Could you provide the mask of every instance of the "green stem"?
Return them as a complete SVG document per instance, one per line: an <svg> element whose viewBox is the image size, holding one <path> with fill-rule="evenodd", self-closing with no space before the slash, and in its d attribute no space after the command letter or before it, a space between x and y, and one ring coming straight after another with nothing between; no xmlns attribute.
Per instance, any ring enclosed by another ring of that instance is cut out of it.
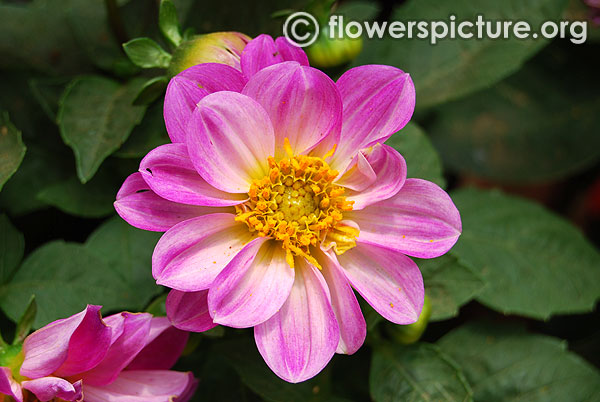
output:
<svg viewBox="0 0 600 402"><path fill-rule="evenodd" d="M116 0L105 0L105 3L108 16L109 23L111 27L113 33L118 42L119 46L124 43L128 41L128 36L123 23Z"/></svg>

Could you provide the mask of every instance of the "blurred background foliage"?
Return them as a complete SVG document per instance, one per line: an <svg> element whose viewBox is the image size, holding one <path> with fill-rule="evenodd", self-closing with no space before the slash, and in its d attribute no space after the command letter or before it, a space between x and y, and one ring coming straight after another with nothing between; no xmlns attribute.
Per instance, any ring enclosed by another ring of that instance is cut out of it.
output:
<svg viewBox="0 0 600 402"><path fill-rule="evenodd" d="M180 368L193 370L201 382L194 401L265 401L542 400L600 400L600 316L597 309L600 284L600 28L590 22L586 44L576 45L567 40L445 40L434 46L423 40L363 39L361 54L349 63L325 70L335 79L348 67L364 64L391 64L411 73L417 89L417 109L413 122L387 142L406 156L410 176L428 179L448 188L462 214L464 232L451 254L419 263L431 304L431 321L418 344L404 345L409 329L387 323L364 303L363 308L369 327L368 343L353 357L337 356L317 378L294 386L277 379L264 364L252 342L252 331L219 328L193 336ZM0 300L2 333L10 333L34 293L39 307L34 328L81 310L86 303L104 304L104 313L124 309L164 314L164 290L154 284L150 272L151 252L160 235L134 229L117 217L112 206L118 187L149 150L168 141L162 118L162 95L169 77L166 70L177 40L162 36L158 24L159 2L152 0L0 0ZM581 0L464 0L440 2L433 0L341 1L334 10L352 20L446 20L451 13L464 20L483 14L487 19L527 20L535 27L545 20L588 19L592 13ZM280 35L285 10L305 10L320 2L299 0L227 1L173 0L184 37L221 30ZM126 55L121 44L140 36L153 40L141 44L155 55L156 62L137 67Z"/></svg>

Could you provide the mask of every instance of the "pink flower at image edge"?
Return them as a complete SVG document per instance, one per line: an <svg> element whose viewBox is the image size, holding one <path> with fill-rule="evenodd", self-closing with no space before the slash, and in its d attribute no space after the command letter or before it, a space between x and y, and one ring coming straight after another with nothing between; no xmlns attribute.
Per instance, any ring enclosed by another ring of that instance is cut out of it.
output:
<svg viewBox="0 0 600 402"><path fill-rule="evenodd" d="M23 343L23 361L16 375L8 368L2 367L0 371L0 392L11 397L18 402L23 402L26 393L31 393L41 401L49 401L55 398L68 401L100 402L110 400L118 400L154 402L170 402L177 396L177 401L185 402L190 399L198 383L191 373L178 372L169 370L179 357L188 339L189 333L173 328L166 317L154 317L147 313L120 313L101 319L99 306L88 305L85 310L68 318L55 321L29 335Z"/></svg>

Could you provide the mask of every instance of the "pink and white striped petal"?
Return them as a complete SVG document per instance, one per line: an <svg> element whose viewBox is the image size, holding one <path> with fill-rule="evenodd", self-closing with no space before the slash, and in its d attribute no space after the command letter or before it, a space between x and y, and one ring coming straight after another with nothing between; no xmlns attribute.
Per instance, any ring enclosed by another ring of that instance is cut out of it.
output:
<svg viewBox="0 0 600 402"><path fill-rule="evenodd" d="M228 193L220 190L207 183L197 172L188 155L186 144L165 144L154 149L148 153L141 162L139 170L146 182L155 193L167 200L183 204L206 206L230 206L242 203L247 199L247 195Z"/></svg>
<svg viewBox="0 0 600 402"><path fill-rule="evenodd" d="M78 375L87 384L98 386L108 384L116 379L119 374L137 355L148 343L149 336L151 325L152 315L147 313L132 313L124 312L119 314L123 317L122 331L119 336L114 341L105 357L100 363L90 370Z"/></svg>
<svg viewBox="0 0 600 402"><path fill-rule="evenodd" d="M121 372L114 382L103 386L93 386L86 384L85 389L85 402L169 402L173 401L182 402L188 402L197 386L197 380L193 377L192 373L162 370L133 370Z"/></svg>
<svg viewBox="0 0 600 402"><path fill-rule="evenodd" d="M244 223L235 222L233 214L218 213L203 216L183 222L175 226L163 235L155 247L152 259L152 273L158 284L182 291L191 292L207 289L222 270L233 258L253 237Z"/></svg>
<svg viewBox="0 0 600 402"><path fill-rule="evenodd" d="M417 266L412 260L401 253L376 246L358 243L356 247L349 250L337 258L351 284L371 306L385 318L394 323L404 325L416 322L422 310L424 299L424 288L422 276Z"/></svg>
<svg viewBox="0 0 600 402"><path fill-rule="evenodd" d="M275 40L270 36L265 34L261 34L248 43L243 50L241 57L241 68L245 77L250 78L262 69L272 65L287 61L295 61L308 67L309 63L308 58L303 50L293 45L283 37L279 37Z"/></svg>
<svg viewBox="0 0 600 402"><path fill-rule="evenodd" d="M367 329L365 320L356 297L348 280L343 270L340 266L335 255L331 251L326 253L318 250L316 257L322 266L322 273L331 295L331 303L339 326L340 334L340 338L336 353L351 355L357 351L365 341Z"/></svg>
<svg viewBox="0 0 600 402"><path fill-rule="evenodd" d="M13 398L17 402L23 402L23 394L21 386L13 377L10 368L6 367L0 367L0 394L3 394Z"/></svg>
<svg viewBox="0 0 600 402"><path fill-rule="evenodd" d="M280 244L265 237L260 237L247 244L234 258L217 277L211 286L208 297L209 310L215 323L237 328L243 328L255 326L267 320L279 310L288 297L294 281L294 269L290 268L285 259L285 251Z"/></svg>
<svg viewBox="0 0 600 402"><path fill-rule="evenodd" d="M240 92L246 81L240 72L229 66L217 63L205 63L190 67L171 79L166 91L164 105L164 119L168 133L173 143L185 143L187 135L187 126L192 113L199 101L208 94L220 91L229 91Z"/></svg>
<svg viewBox="0 0 600 402"><path fill-rule="evenodd" d="M229 193L247 193L253 180L265 177L269 172L268 157L274 154L274 138L273 127L267 113L259 103L247 96L232 92L218 92L207 96L201 100L193 114L188 127L187 148L193 164L202 177L214 187Z"/></svg>
<svg viewBox="0 0 600 402"><path fill-rule="evenodd" d="M318 269L307 263L302 259L297 257L295 271L296 275L293 287L288 298L279 311L267 321L254 327L255 340L259 351L266 363L276 375L288 382L297 383L311 378L320 372L327 364L333 356L340 341L340 333L334 311L331 305L329 292L326 283Z"/></svg>
<svg viewBox="0 0 600 402"><path fill-rule="evenodd" d="M406 180L407 168L404 158L394 149L386 145L377 144L374 146L360 151L357 156L363 155L377 178L364 188L358 191L351 190L346 193L347 201L354 201L353 210L360 210L374 203L391 198L400 191ZM348 176L360 175L360 172L354 171Z"/></svg>
<svg viewBox="0 0 600 402"><path fill-rule="evenodd" d="M102 320L100 316L101 306L88 305L83 311L68 318L57 320L34 332L25 339L23 346L24 360L19 373L25 377L34 378L44 377L59 371L63 375L71 375L93 367L104 358L110 345L111 331Z"/></svg>
<svg viewBox="0 0 600 402"><path fill-rule="evenodd" d="M25 381L22 384L23 388L31 392L41 401L50 401L56 399L63 401L82 401L83 397L82 392L82 381L80 380L72 384L68 381L64 379L56 377L44 377Z"/></svg>
<svg viewBox="0 0 600 402"><path fill-rule="evenodd" d="M173 366L181 355L187 343L189 337L189 333L178 329L172 325L167 317L154 317L151 321L151 325L147 341L147 345L141 350L126 368L126 370L168 370Z"/></svg>
<svg viewBox="0 0 600 402"><path fill-rule="evenodd" d="M287 155L284 149L284 139L288 138L292 150L295 155L308 152L327 137L331 137L332 144L336 142L340 134L342 111L342 103L337 89L333 81L322 72L311 67L303 66L295 62L284 62L261 70L249 80L242 93L247 95L258 101L269 114L275 132L275 158L279 159Z"/></svg>
<svg viewBox="0 0 600 402"><path fill-rule="evenodd" d="M126 179L118 193L114 205L116 211L124 220L134 227L145 230L163 232L168 230L175 225L183 221L207 214L218 212L224 212L225 208L217 208L188 205L181 204L169 201L159 196L150 189L150 187L143 178L141 173L137 172L131 175Z"/></svg>
<svg viewBox="0 0 600 402"><path fill-rule="evenodd" d="M363 210L347 212L344 217L355 221L360 227L359 241L363 243L378 245L418 258L433 258L445 254L457 241L462 229L460 214L448 194L434 183L419 179L407 179L404 185L396 195L386 200L373 204Z"/></svg>
<svg viewBox="0 0 600 402"><path fill-rule="evenodd" d="M195 292L184 292L176 290L171 290L166 301L166 309L168 318L175 327L185 331L198 332L203 332L213 328L218 324L213 322L212 318L209 313L207 298L209 290L203 290Z"/></svg>
<svg viewBox="0 0 600 402"><path fill-rule="evenodd" d="M393 134L401 129L408 123L414 111L416 98L414 85L409 75L394 67L381 65L366 65L353 68L344 73L338 80L336 84L343 102L343 120L341 138L338 148L332 160L332 166L342 172L353 157L360 149L373 145L378 142L382 143Z"/></svg>

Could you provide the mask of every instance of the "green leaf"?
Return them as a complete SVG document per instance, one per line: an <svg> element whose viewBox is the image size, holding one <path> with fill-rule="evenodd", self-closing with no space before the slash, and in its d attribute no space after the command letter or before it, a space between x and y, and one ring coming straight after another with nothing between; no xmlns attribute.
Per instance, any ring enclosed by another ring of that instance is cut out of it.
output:
<svg viewBox="0 0 600 402"><path fill-rule="evenodd" d="M422 343L409 346L391 345L384 345L374 351L370 377L370 384L371 394L375 402L410 401L472 401L472 391L461 370L454 362L435 345Z"/></svg>
<svg viewBox="0 0 600 402"><path fill-rule="evenodd" d="M31 296L35 295L38 305L38 314L33 325L38 328L52 321L72 315L80 311L88 304L98 304L104 306L105 311L138 305L135 295L123 282L121 277L107 264L97 257L81 244L69 243L59 240L48 243L34 251L25 260L10 282L0 287L0 306L7 316L16 322Z"/></svg>
<svg viewBox="0 0 600 402"><path fill-rule="evenodd" d="M542 335L530 334L521 329L489 323L468 324L449 333L438 342L439 347L460 364L473 388L475 400L488 402L501 401L525 401L529 402L562 401L588 401L597 400L600 393L600 373L578 356L568 351L566 343L558 339Z"/></svg>
<svg viewBox="0 0 600 402"><path fill-rule="evenodd" d="M415 123L411 122L400 131L395 134L387 140L386 144L393 147L401 153L405 159L407 164L409 178L419 178L431 181L445 188L445 180L442 173L442 166L440 158L437 152L422 129Z"/></svg>
<svg viewBox="0 0 600 402"><path fill-rule="evenodd" d="M129 287L136 300L135 306L137 310L141 310L149 303L152 298L162 291L162 288L156 285L151 272L153 250L161 234L155 232L145 231L132 227L119 217L114 217L108 220L92 233L85 244L86 249L116 271L125 285Z"/></svg>
<svg viewBox="0 0 600 402"><path fill-rule="evenodd" d="M152 303L147 306L145 311L151 314L155 317L166 316L166 299L168 294L165 293L160 295L150 302Z"/></svg>
<svg viewBox="0 0 600 402"><path fill-rule="evenodd" d="M452 193L452 197L462 216L463 232L452 252L460 262L477 269L487 285L476 299L492 308L508 314L518 314L539 319L546 319L555 314L566 313L580 313L592 311L600 295L600 283L597 278L600 273L600 255L579 230L566 221L534 203L494 191L467 189Z"/></svg>
<svg viewBox="0 0 600 402"><path fill-rule="evenodd" d="M52 77L53 78L39 78L31 79L28 83L32 94L47 116L51 121L55 122L58 111L60 98L70 79L63 77L56 78Z"/></svg>
<svg viewBox="0 0 600 402"><path fill-rule="evenodd" d="M73 149L75 156L78 176L82 183L89 181L96 172L104 159L121 146L128 137L133 127L141 121L145 111L145 107L131 105L139 91L144 80L140 78L130 81L127 85L121 85L117 82L103 77L95 76L77 77L66 89L61 100L58 117L58 121L62 137L65 143Z"/></svg>
<svg viewBox="0 0 600 402"><path fill-rule="evenodd" d="M489 86L518 70L524 62L549 42L542 39L530 39L526 40L514 38L506 39L443 39L434 46L428 40L416 39L416 28L413 38L396 39L386 35L383 39L365 40L363 51L356 61L354 65L373 64L387 64L396 66L411 74L414 81L418 98L417 108L421 109L454 99ZM449 15L456 15L456 21L477 21L477 15L483 15L487 21L503 20L516 21L524 20L530 23L533 30L537 30L541 23L547 20L559 20L568 0L540 0L536 1L508 0L500 2L493 0L482 0L475 2L468 0L462 0L441 2L436 0L411 0L391 13L390 21L449 21Z"/></svg>
<svg viewBox="0 0 600 402"><path fill-rule="evenodd" d="M437 258L424 260L420 259L415 260L422 273L427 294L431 301L432 307L432 313L430 321L438 321L448 319L458 315L458 309L464 304L468 302L481 292L485 285L483 279L472 269L462 264L453 255L447 254Z"/></svg>
<svg viewBox="0 0 600 402"><path fill-rule="evenodd" d="M178 46L182 41L181 31L177 15L177 10L172 0L161 0L159 12L159 26L162 33L167 40L174 46Z"/></svg>
<svg viewBox="0 0 600 402"><path fill-rule="evenodd" d="M26 149L21 137L21 132L11 123L7 112L0 111L0 190L12 175L16 172L24 157Z"/></svg>
<svg viewBox="0 0 600 402"><path fill-rule="evenodd" d="M145 82L142 88L136 97L133 102L134 105L149 105L157 99L164 94L166 88L169 81L166 76L160 76L151 79Z"/></svg>
<svg viewBox="0 0 600 402"><path fill-rule="evenodd" d="M21 261L23 257L25 244L23 234L18 231L11 223L6 215L0 215L0 285L6 283L10 278Z"/></svg>
<svg viewBox="0 0 600 402"><path fill-rule="evenodd" d="M164 50L156 42L149 38L137 38L123 44L123 49L132 62L136 65L143 68L168 68L171 59L171 55Z"/></svg>
<svg viewBox="0 0 600 402"><path fill-rule="evenodd" d="M143 120L139 125L134 128L130 136L120 149L115 152L114 156L122 158L139 158L143 157L151 150L159 146L170 142L166 129L163 116L163 102L156 102L148 108Z"/></svg>
<svg viewBox="0 0 600 402"><path fill-rule="evenodd" d="M37 194L37 198L46 204L53 206L68 214L89 218L100 218L114 213L114 209L113 205L117 191L122 183L119 177L114 175L113 171L102 167L98 174L93 177L89 182L82 184L75 175L70 178L52 183L45 187Z"/></svg>
<svg viewBox="0 0 600 402"><path fill-rule="evenodd" d="M591 76L600 69L600 63L578 63L563 49L552 46L523 70L492 88L462 100L445 105L438 110L429 131L435 144L449 167L456 171L507 183L520 183L556 180L590 167L600 159L600 136L597 131L600 126L600 99L596 88L580 77ZM568 64L561 61L571 60ZM564 71L570 71L565 77Z"/></svg>
<svg viewBox="0 0 600 402"><path fill-rule="evenodd" d="M12 344L15 345L19 343L22 343L29 333L32 327L35 318L37 314L37 304L35 300L35 296L32 295L27 306L25 310L19 319L16 327L14 339Z"/></svg>

